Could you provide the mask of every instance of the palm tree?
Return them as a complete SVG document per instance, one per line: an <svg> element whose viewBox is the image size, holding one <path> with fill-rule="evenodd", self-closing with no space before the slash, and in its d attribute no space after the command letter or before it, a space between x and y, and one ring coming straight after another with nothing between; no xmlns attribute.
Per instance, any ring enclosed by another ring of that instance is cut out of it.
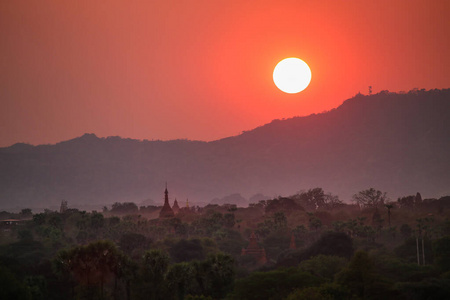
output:
<svg viewBox="0 0 450 300"><path fill-rule="evenodd" d="M169 255L165 252L161 250L154 249L146 252L143 257L141 264L140 278L141 282L141 295L143 299L165 299L165 290L166 292L165 277L169 266L170 260Z"/></svg>
<svg viewBox="0 0 450 300"><path fill-rule="evenodd" d="M126 255L120 252L118 256L118 262L112 270L115 276L114 288L113 292L114 296L114 299L120 299L124 296L119 295L118 284L118 280L121 280L125 285L126 299L129 300L131 297L131 282L135 279L137 266L135 262Z"/></svg>
<svg viewBox="0 0 450 300"><path fill-rule="evenodd" d="M235 262L232 256L225 254L221 253L217 253L208 257L205 262L207 269L206 275L209 282L208 286L211 288L210 295L215 299L220 299L224 297L231 289L234 281L235 275Z"/></svg>
<svg viewBox="0 0 450 300"><path fill-rule="evenodd" d="M100 285L100 293L102 300L104 293L104 286L107 275L116 273L114 271L119 261L119 254L115 244L110 241L97 241L85 246L77 246L68 250L63 250L58 253L54 261L55 270L62 275L73 275L75 279L80 282L86 284L88 289L92 288L96 289L95 285L99 283Z"/></svg>
<svg viewBox="0 0 450 300"><path fill-rule="evenodd" d="M191 264L185 262L172 265L168 270L166 277L167 284L172 293L176 294L176 298L182 300L187 292L190 286L192 286L191 281L195 280L194 279L194 269Z"/></svg>
<svg viewBox="0 0 450 300"><path fill-rule="evenodd" d="M388 222L390 228L391 226L390 218L391 214L391 209L395 206L392 204L387 204L383 205L388 209Z"/></svg>
<svg viewBox="0 0 450 300"><path fill-rule="evenodd" d="M95 271L99 273L100 281L101 294L101 298L103 299L104 291L104 286L107 275L114 273L113 271L118 263L119 256L118 251L114 243L110 241L98 241L88 245L85 249L86 251L86 256L90 256L89 259L93 260Z"/></svg>

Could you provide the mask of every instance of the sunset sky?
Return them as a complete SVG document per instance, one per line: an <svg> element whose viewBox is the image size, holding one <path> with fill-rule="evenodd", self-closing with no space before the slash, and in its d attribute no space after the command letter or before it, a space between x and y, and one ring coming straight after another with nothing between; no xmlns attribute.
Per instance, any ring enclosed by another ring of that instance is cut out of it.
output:
<svg viewBox="0 0 450 300"><path fill-rule="evenodd" d="M332 109L359 92L367 95L370 84L374 93L384 90L396 92L418 89L450 88L450 1L372 1L273 1L193 0L135 1L15 0L0 2L0 148L19 142L38 144L54 143L90 133L101 137L112 136L139 139L174 139L183 138L208 141L238 134L277 119L308 115ZM279 60L292 56L301 58L311 67L312 80L308 88L297 94L286 94L277 89L272 80L272 71Z"/></svg>

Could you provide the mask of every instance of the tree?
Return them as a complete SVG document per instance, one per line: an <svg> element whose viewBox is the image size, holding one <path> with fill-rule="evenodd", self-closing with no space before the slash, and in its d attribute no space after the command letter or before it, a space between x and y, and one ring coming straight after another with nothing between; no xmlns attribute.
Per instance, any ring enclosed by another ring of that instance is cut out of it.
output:
<svg viewBox="0 0 450 300"><path fill-rule="evenodd" d="M90 217L90 226L95 232L104 226L104 218L103 214L95 212L94 211Z"/></svg>
<svg viewBox="0 0 450 300"><path fill-rule="evenodd" d="M317 255L321 254L326 255L332 255L341 257L350 258L353 254L353 243L351 238L347 234L339 232L328 232L323 234L320 238L309 247L302 252L300 256L300 260L305 260Z"/></svg>
<svg viewBox="0 0 450 300"><path fill-rule="evenodd" d="M281 211L286 212L291 212L297 210L304 210L294 199L282 197L277 198L279 199L267 200L262 200L259 202L265 209L266 214L276 213Z"/></svg>
<svg viewBox="0 0 450 300"><path fill-rule="evenodd" d="M0 266L5 262L15 262L14 264L21 269L26 273L32 272L39 263L48 255L48 251L43 243L29 239L28 233L24 233L25 238L13 243L8 244L0 246Z"/></svg>
<svg viewBox="0 0 450 300"><path fill-rule="evenodd" d="M351 293L359 299L380 299L389 293L389 289L382 278L376 273L373 262L370 258L367 252L361 251L357 251L350 261L349 265L336 275L336 283L349 289Z"/></svg>
<svg viewBox="0 0 450 300"><path fill-rule="evenodd" d="M116 216L112 216L114 217L111 217L107 219L108 221L108 225L111 226L115 226L119 224L120 224L120 218Z"/></svg>
<svg viewBox="0 0 450 300"><path fill-rule="evenodd" d="M185 239L181 239L172 246L169 251L171 256L175 262L184 262L194 260L201 260L205 258L205 251L200 240L201 239L191 239L187 240Z"/></svg>
<svg viewBox="0 0 450 300"><path fill-rule="evenodd" d="M366 299L369 294L368 290L373 281L373 264L369 257L367 253L363 251L356 252L349 265L349 266L342 271L337 275L336 282L341 285L345 286L351 290L353 294L362 299Z"/></svg>
<svg viewBox="0 0 450 300"><path fill-rule="evenodd" d="M427 254L426 258L428 263L432 263L433 261L432 248L432 244L430 240L426 238L423 239L424 243L423 250L421 244L419 242L418 237L412 236L411 238L407 239L399 246L394 249L396 256L410 263L420 264L420 260L422 260L422 252ZM419 258L419 263L418 261Z"/></svg>
<svg viewBox="0 0 450 300"><path fill-rule="evenodd" d="M406 239L407 239L411 237L412 231L412 227L407 224L402 224L400 228L400 232L405 240Z"/></svg>
<svg viewBox="0 0 450 300"><path fill-rule="evenodd" d="M191 264L184 262L172 265L168 270L166 277L167 283L170 290L172 294L174 294L176 299L183 300L190 287L192 286L192 282L194 279L194 273L195 271Z"/></svg>
<svg viewBox="0 0 450 300"><path fill-rule="evenodd" d="M20 213L21 217L28 218L32 216L32 210L29 208L25 208L21 210Z"/></svg>
<svg viewBox="0 0 450 300"><path fill-rule="evenodd" d="M267 257L271 258L275 258L279 256L279 254L283 252L284 250L289 248L290 241L291 237L291 233L287 230L276 230L272 232L266 237L265 237L262 244L265 250L266 254Z"/></svg>
<svg viewBox="0 0 450 300"><path fill-rule="evenodd" d="M320 254L309 259L301 262L299 266L302 270L309 272L313 275L332 281L334 277L334 275L341 271L346 265L348 260L342 257L337 256L325 255Z"/></svg>
<svg viewBox="0 0 450 300"><path fill-rule="evenodd" d="M27 229L23 229L18 231L18 236L19 240L24 241L32 241L33 239L33 235L31 231Z"/></svg>
<svg viewBox="0 0 450 300"><path fill-rule="evenodd" d="M62 229L63 227L63 220L60 215L56 213L52 213L48 219L48 224L57 229Z"/></svg>
<svg viewBox="0 0 450 300"><path fill-rule="evenodd" d="M450 280L447 278L428 278L420 282L403 282L396 285L397 290L401 293L402 299L410 299L414 300L425 299L433 299L445 300L449 298L450 292Z"/></svg>
<svg viewBox="0 0 450 300"><path fill-rule="evenodd" d="M99 292L101 297L103 298L105 283L112 277L108 275L116 274L115 270L120 261L120 255L114 243L107 241L97 241L84 246L77 246L68 250L62 250L58 252L53 262L54 267L57 273L64 275L72 274L76 281L82 286L86 287L86 289L80 289L81 297L92 297L95 293ZM100 286L100 291L97 291L97 286Z"/></svg>
<svg viewBox="0 0 450 300"><path fill-rule="evenodd" d="M310 189L306 192L303 192L294 196L293 197L293 198L298 200L303 207L307 210L315 210L319 208L324 208L326 203L326 196L322 188L316 188Z"/></svg>
<svg viewBox="0 0 450 300"><path fill-rule="evenodd" d="M192 225L196 233L205 235L210 236L216 231L220 229L224 224L224 216L220 213L210 210L210 214L205 217L197 219L192 222Z"/></svg>
<svg viewBox="0 0 450 300"><path fill-rule="evenodd" d="M336 208L342 205L342 202L339 197L330 193L326 194L322 188L317 187L317 188L310 189L306 192L302 192L296 195L292 196L292 198L298 201L305 209L309 210L326 209L331 210Z"/></svg>
<svg viewBox="0 0 450 300"><path fill-rule="evenodd" d="M404 197L398 198L397 202L400 208L404 208L413 209L414 205L415 197L413 196L408 196Z"/></svg>
<svg viewBox="0 0 450 300"><path fill-rule="evenodd" d="M420 218L416 219L417 223L416 225L417 229L416 241L417 247L417 254L418 264L420 264L419 251L420 253L419 246L419 238L421 239L422 257L422 264L425 265L426 263L425 246L424 239L431 236L432 231L431 224L434 220L434 218L432 217L427 217L423 218ZM429 253L428 250L427 253Z"/></svg>
<svg viewBox="0 0 450 300"><path fill-rule="evenodd" d="M34 224L40 226L38 225L42 225L46 223L46 214L42 213L37 214L33 215L33 222Z"/></svg>
<svg viewBox="0 0 450 300"><path fill-rule="evenodd" d="M29 276L25 277L24 282L26 286L26 289L30 292L31 296L31 299L36 300L43 300L48 299L47 286L47 281L45 277L41 275L39 276Z"/></svg>
<svg viewBox="0 0 450 300"><path fill-rule="evenodd" d="M16 299L20 300L24 299L25 300L32 299L30 291L26 287L23 282L17 279L17 277L8 269L0 264L0 299Z"/></svg>
<svg viewBox="0 0 450 300"><path fill-rule="evenodd" d="M379 231L380 231L383 225L384 220L381 217L381 215L378 209L379 208L376 208L372 216L372 225Z"/></svg>
<svg viewBox="0 0 450 300"><path fill-rule="evenodd" d="M387 203L389 204L385 204L386 209L387 207L388 213L388 224L390 228L391 226L391 221L390 223L391 217L391 209L395 207L394 206L392 203Z"/></svg>
<svg viewBox="0 0 450 300"><path fill-rule="evenodd" d="M336 221L332 223L333 230L337 232L344 232L346 225L344 222L340 221Z"/></svg>
<svg viewBox="0 0 450 300"><path fill-rule="evenodd" d="M345 288L336 284L331 283L327 283L317 287L309 287L302 289L298 289L291 293L285 300L326 300L347 299L351 299L351 296Z"/></svg>
<svg viewBox="0 0 450 300"><path fill-rule="evenodd" d="M421 194L418 192L417 192L414 200L414 204L417 205L422 203L423 202Z"/></svg>
<svg viewBox="0 0 450 300"><path fill-rule="evenodd" d="M304 239L306 235L307 231L306 227L303 225L298 225L297 227L293 229L293 233L295 234L296 238Z"/></svg>
<svg viewBox="0 0 450 300"><path fill-rule="evenodd" d="M222 299L226 294L232 290L235 277L235 262L232 256L222 253L218 253L213 255L209 255L205 262L205 268L206 272L207 284L209 290L206 294L206 296L211 296L215 299Z"/></svg>
<svg viewBox="0 0 450 300"><path fill-rule="evenodd" d="M301 289L320 285L324 280L314 276L304 271L297 268L281 268L272 271L264 272L253 272L247 277L236 280L235 284L234 295L235 299L259 300L262 299L283 299L289 295L294 289Z"/></svg>
<svg viewBox="0 0 450 300"><path fill-rule="evenodd" d="M225 237L216 241L217 245L220 250L221 251L225 253L231 254L234 256L239 256L241 253L242 248L246 246L247 245L247 241L243 239L242 235L238 231L230 229L224 229Z"/></svg>
<svg viewBox="0 0 450 300"><path fill-rule="evenodd" d="M356 229L358 225L358 223L356 219L350 219L345 223L345 227L347 227L349 231L349 234L352 238L353 237L356 231Z"/></svg>
<svg viewBox="0 0 450 300"><path fill-rule="evenodd" d="M133 253L139 250L143 250L143 249L147 248L150 242L144 235L136 233L126 233L122 235L118 244L121 250L128 254L128 255L132 256Z"/></svg>
<svg viewBox="0 0 450 300"><path fill-rule="evenodd" d="M234 227L235 223L236 223L235 218L235 217L234 213L226 213L228 214L224 214L223 218L224 226L228 228L230 228Z"/></svg>
<svg viewBox="0 0 450 300"><path fill-rule="evenodd" d="M432 245L433 247L434 259L436 266L444 272L446 272L450 271L450 236L447 236L433 241Z"/></svg>
<svg viewBox="0 0 450 300"><path fill-rule="evenodd" d="M96 274L99 278L102 299L104 294L104 288L105 280L107 280L107 276L114 273L113 271L118 263L118 251L114 243L107 241L98 241L89 244L85 249L85 254L87 259L93 263Z"/></svg>
<svg viewBox="0 0 450 300"><path fill-rule="evenodd" d="M167 287L165 280L165 277L168 270L170 259L168 254L161 250L150 250L145 253L141 261L138 276L138 280L135 282L138 296L138 299L151 299L160 300L166 299Z"/></svg>
<svg viewBox="0 0 450 300"><path fill-rule="evenodd" d="M127 300L131 300L131 284L136 278L137 263L129 258L126 254L120 253L118 259L119 263L115 265L113 269L114 275L115 273L116 281L114 287L114 299L123 299L126 297ZM125 285L125 295L120 296L120 292L118 288L117 279L120 279Z"/></svg>
<svg viewBox="0 0 450 300"><path fill-rule="evenodd" d="M283 229L287 228L287 219L284 213L282 212L275 212L273 216L273 221L275 229Z"/></svg>
<svg viewBox="0 0 450 300"><path fill-rule="evenodd" d="M111 213L124 214L137 214L139 210L136 204L132 202L128 202L122 203L117 202L112 205Z"/></svg>
<svg viewBox="0 0 450 300"><path fill-rule="evenodd" d="M371 188L366 190L361 191L354 195L353 196L353 201L357 203L361 208L367 208L376 207L384 205L384 204L387 199L386 193L384 193L378 190L373 189L375 188Z"/></svg>
<svg viewBox="0 0 450 300"><path fill-rule="evenodd" d="M333 195L330 193L329 193L325 195L324 200L324 207L327 209L332 210L342 206L343 204L342 199L341 201L337 195Z"/></svg>
<svg viewBox="0 0 450 300"><path fill-rule="evenodd" d="M316 232L322 227L322 223L320 219L315 216L314 214L309 212L310 213L307 213L309 217L309 228L312 230L316 231Z"/></svg>

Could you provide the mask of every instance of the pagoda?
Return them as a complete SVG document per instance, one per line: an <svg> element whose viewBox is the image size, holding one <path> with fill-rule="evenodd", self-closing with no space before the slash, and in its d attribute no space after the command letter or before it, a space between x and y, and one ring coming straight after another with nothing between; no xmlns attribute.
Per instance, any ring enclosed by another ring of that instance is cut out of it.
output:
<svg viewBox="0 0 450 300"><path fill-rule="evenodd" d="M168 194L167 185L166 183L165 195L165 199L163 207L160 212L159 214L159 218L172 218L175 216L174 212L170 206L168 198Z"/></svg>
<svg viewBox="0 0 450 300"><path fill-rule="evenodd" d="M180 208L176 199L175 198L174 203L172 207L172 209L175 215L178 214L179 210L180 212Z"/></svg>
<svg viewBox="0 0 450 300"><path fill-rule="evenodd" d="M68 208L68 204L67 201L63 200L62 201L60 207L60 213L62 213L66 212Z"/></svg>
<svg viewBox="0 0 450 300"><path fill-rule="evenodd" d="M254 257L259 264L265 264L267 261L265 249L260 247L259 246L257 242L257 238L254 232L253 231L249 239L249 244L247 248L246 249L242 249L241 255L250 255Z"/></svg>

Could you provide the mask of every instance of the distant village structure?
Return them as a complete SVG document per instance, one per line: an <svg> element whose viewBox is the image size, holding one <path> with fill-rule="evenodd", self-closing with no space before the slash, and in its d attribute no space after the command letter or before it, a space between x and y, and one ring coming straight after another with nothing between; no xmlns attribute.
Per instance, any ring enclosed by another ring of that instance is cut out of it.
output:
<svg viewBox="0 0 450 300"><path fill-rule="evenodd" d="M10 231L12 227L18 225L23 224L23 220L17 219L5 219L0 221L0 227L2 230L3 231Z"/></svg>
<svg viewBox="0 0 450 300"><path fill-rule="evenodd" d="M253 231L249 239L249 244L247 248L246 249L242 249L241 255L249 255L255 257L256 260L258 264L265 264L267 261L266 253L264 248L259 247L258 243L257 242L257 238L254 232Z"/></svg>

